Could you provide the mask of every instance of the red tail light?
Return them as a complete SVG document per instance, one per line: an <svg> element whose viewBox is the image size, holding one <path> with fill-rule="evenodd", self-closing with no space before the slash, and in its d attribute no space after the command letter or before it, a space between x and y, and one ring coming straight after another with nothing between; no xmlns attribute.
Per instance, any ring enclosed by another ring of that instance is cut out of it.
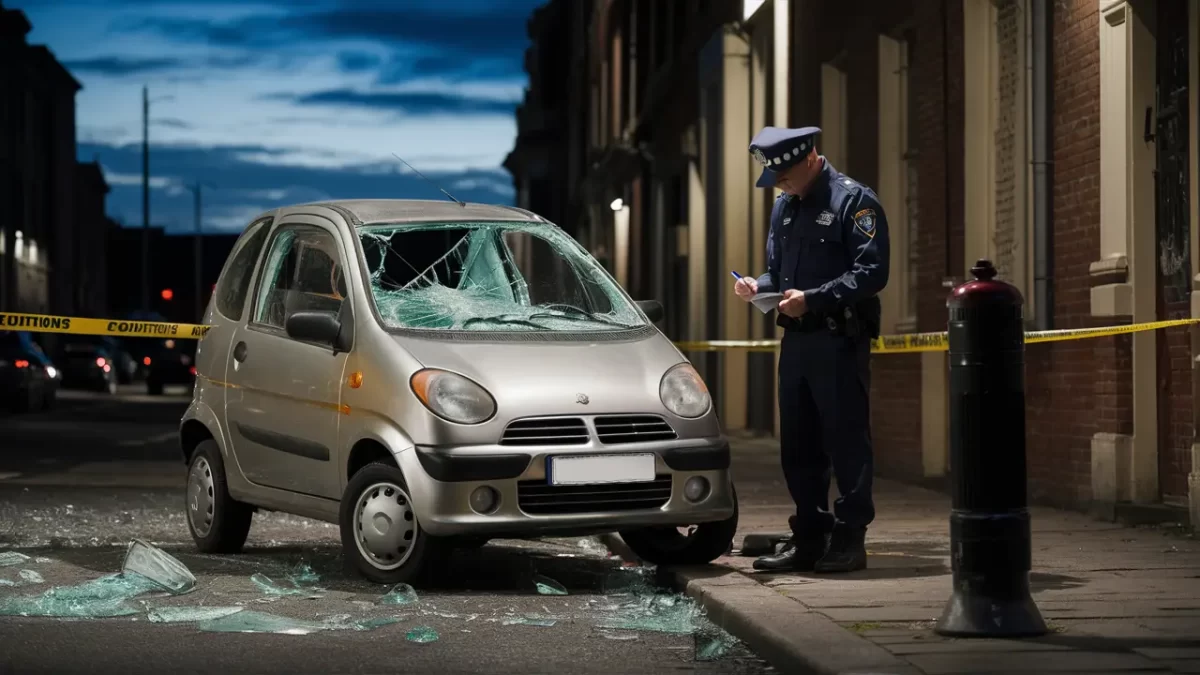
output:
<svg viewBox="0 0 1200 675"><path fill-rule="evenodd" d="M17 368L27 368L29 365L29 361L25 360L16 360L14 364Z"/></svg>
<svg viewBox="0 0 1200 675"><path fill-rule="evenodd" d="M191 374L193 375L193 376L197 374L197 371L195 367L194 366L189 369Z"/></svg>

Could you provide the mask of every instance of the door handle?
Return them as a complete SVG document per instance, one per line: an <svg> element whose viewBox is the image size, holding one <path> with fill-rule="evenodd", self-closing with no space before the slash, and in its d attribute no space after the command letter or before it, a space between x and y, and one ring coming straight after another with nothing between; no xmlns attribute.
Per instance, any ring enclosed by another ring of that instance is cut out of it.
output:
<svg viewBox="0 0 1200 675"><path fill-rule="evenodd" d="M244 362L247 356L247 344L243 341L239 341L233 351L233 357L238 363Z"/></svg>

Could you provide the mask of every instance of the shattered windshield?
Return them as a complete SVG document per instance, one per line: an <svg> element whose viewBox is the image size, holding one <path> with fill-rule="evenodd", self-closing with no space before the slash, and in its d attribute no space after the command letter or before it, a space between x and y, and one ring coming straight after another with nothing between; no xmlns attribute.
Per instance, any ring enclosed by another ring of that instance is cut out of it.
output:
<svg viewBox="0 0 1200 675"><path fill-rule="evenodd" d="M556 228L538 223L479 223L457 222L368 226L360 229L373 298L387 328L469 331L587 332L624 330L645 325L643 317L612 280L573 239Z"/></svg>

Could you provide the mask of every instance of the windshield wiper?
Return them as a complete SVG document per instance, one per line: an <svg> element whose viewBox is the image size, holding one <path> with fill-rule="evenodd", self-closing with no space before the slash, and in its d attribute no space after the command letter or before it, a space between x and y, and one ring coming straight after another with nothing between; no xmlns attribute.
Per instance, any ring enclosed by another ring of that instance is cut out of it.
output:
<svg viewBox="0 0 1200 675"><path fill-rule="evenodd" d="M502 315L494 317L475 317L464 321L463 326L464 328L475 322L491 322L495 323L523 325L532 328L542 330L549 330L546 326L540 325L524 319L517 319Z"/></svg>
<svg viewBox="0 0 1200 675"><path fill-rule="evenodd" d="M538 313L528 316L532 319L541 318L546 318L589 321L624 328L633 328L633 326L598 317L592 314L582 310L576 310L580 314L565 314Z"/></svg>

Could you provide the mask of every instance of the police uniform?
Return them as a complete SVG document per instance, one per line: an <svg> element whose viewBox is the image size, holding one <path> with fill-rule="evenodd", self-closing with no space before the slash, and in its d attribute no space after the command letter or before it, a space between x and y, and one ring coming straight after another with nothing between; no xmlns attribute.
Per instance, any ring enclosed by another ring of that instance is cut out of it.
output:
<svg viewBox="0 0 1200 675"><path fill-rule="evenodd" d="M869 426L869 372L870 340L879 336L880 304L877 294L885 287L889 272L889 240L886 216L871 189L840 173L823 156L821 170L803 197L782 194L772 208L767 251L768 271L757 279L759 293L802 290L808 311L798 319L778 313L777 324L785 329L780 352L778 393L782 469L797 511L790 519L792 539L779 553L756 560L756 569L779 570L852 571L866 567L865 530L874 518L872 491L872 445ZM819 128L786 129L767 127L754 138L749 150L764 168L757 187L774 187L778 176L812 154ZM831 468L841 494L830 513L828 499Z"/></svg>

